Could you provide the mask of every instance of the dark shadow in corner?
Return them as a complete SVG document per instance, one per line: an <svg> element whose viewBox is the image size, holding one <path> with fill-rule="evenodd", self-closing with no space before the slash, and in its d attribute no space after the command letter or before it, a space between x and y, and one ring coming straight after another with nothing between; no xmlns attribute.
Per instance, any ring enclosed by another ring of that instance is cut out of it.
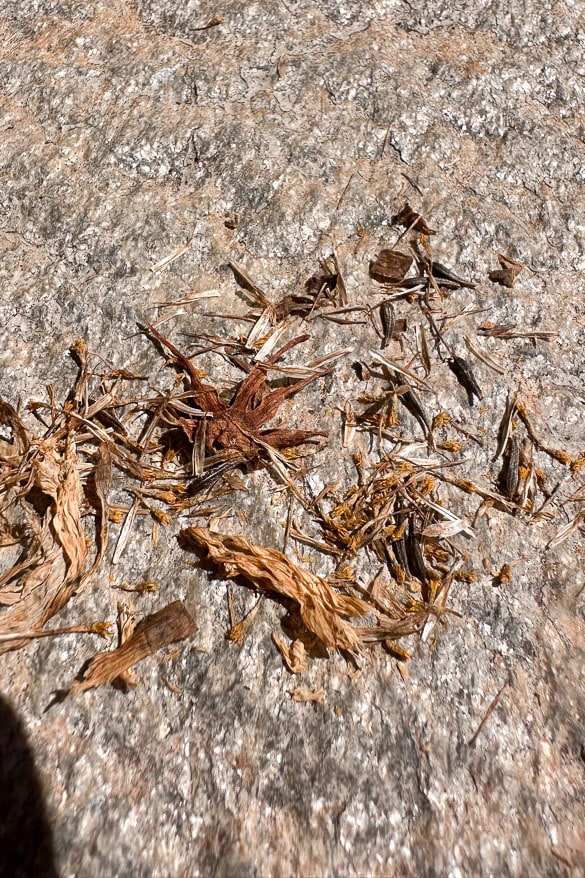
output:
<svg viewBox="0 0 585 878"><path fill-rule="evenodd" d="M52 832L46 813L40 779L34 764L32 753L22 723L8 702L0 695L0 878L57 878L58 874L55 864Z"/></svg>

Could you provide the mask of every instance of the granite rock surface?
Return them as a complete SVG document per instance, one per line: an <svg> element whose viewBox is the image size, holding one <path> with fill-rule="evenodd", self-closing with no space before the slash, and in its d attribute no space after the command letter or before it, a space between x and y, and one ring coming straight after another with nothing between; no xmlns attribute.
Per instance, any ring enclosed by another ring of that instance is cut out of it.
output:
<svg viewBox="0 0 585 878"><path fill-rule="evenodd" d="M485 348L502 362L503 376L477 362L484 400L472 409L447 368L436 371L436 410L447 409L494 444L508 389L520 388L540 435L575 458L583 451L585 315L585 117L583 113L585 22L579 2L477 0L211 2L0 0L0 395L15 406L44 396L47 383L62 400L76 372L66 351L79 336L104 363L149 374L152 384L169 382L163 359L135 326L162 313L159 304L213 291L217 298L193 300L167 327L176 341L187 331L236 331L204 312L245 312L227 260L240 262L275 301L300 287L324 257L337 253L352 305L380 299L368 274L369 259L398 236L391 219L407 200L436 228L435 256L478 284L452 293L449 308L486 309L459 322L450 336L458 354L465 355L464 337L482 319L560 333L549 342L487 340ZM296 703L287 692L300 683L288 673L272 640L282 609L266 601L242 647L227 642L226 586L179 549L171 526L153 550L149 527L141 521L124 555L60 613L59 624L115 617L117 594L111 583L157 581L158 591L135 600L140 616L180 597L197 618L198 634L167 663L156 656L138 666L139 687L127 694L105 686L48 708L53 696L102 645L87 638L50 638L0 658L3 694L17 714L40 778L53 839L54 866L62 876L437 876L583 876L585 801L583 528L555 547L545 548L570 514L559 507L557 519L533 523L493 510L479 519L471 554L479 578L451 591L452 615L425 644L414 640L407 675L388 654L368 652L355 668L338 655L312 662L300 682L326 694L320 703ZM298 362L352 345L332 377L305 390L286 410L303 428L330 430L329 447L312 461L314 490L353 473L349 450L342 448L340 408L361 389L351 364L380 344L370 325L347 326L315 321ZM223 527L280 549L288 506L277 482L267 471L250 474ZM526 266L511 291L489 282L500 251ZM469 446L470 476L493 472L490 451ZM514 561L512 582L495 588L492 570ZM544 459L549 486L566 478L565 467ZM233 587L238 613L250 608L253 597ZM151 267L188 244L184 253L158 272ZM315 572L328 573L328 559L316 555ZM496 694L501 698L474 738ZM584 484L577 473L567 493Z"/></svg>

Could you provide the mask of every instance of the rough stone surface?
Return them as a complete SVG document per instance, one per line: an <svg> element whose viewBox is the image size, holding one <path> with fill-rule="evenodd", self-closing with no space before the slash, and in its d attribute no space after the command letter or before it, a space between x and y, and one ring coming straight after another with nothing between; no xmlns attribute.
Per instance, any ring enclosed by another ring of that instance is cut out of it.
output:
<svg viewBox="0 0 585 878"><path fill-rule="evenodd" d="M61 399L75 371L64 351L80 335L107 363L142 370L164 384L163 361L135 328L136 319L157 315L156 303L215 289L221 298L187 305L169 333L223 325L203 318L204 310L244 311L226 260L240 261L274 298L295 289L335 247L353 304L376 295L366 270L379 245L396 239L390 219L408 198L438 230L436 256L481 283L451 296L453 312L471 303L493 321L561 331L553 343L485 343L506 367L503 379L479 363L484 403L472 411L446 367L438 376L436 409L448 407L494 440L508 387L520 386L542 435L575 456L583 447L585 311L585 120L583 113L585 26L580 3L527 0L328 2L75 2L3 0L0 4L0 362L0 394L14 404L43 396L47 382ZM286 692L294 685L271 640L280 610L266 604L242 648L226 642L225 584L199 571L168 531L153 553L147 527L140 525L113 581L158 580L159 592L136 601L142 614L182 597L198 618L199 632L173 662L145 661L139 668L140 686L129 695L104 687L46 710L52 696L99 646L81 638L47 640L0 659L4 693L21 719L44 789L57 867L62 876L350 876L584 876L585 853L584 611L582 530L547 552L546 543L566 519L534 525L494 511L479 521L476 554L493 566L518 559L511 585L496 588L478 560L479 580L453 592L451 606L462 615L437 628L434 643L415 645L407 680L386 655L367 654L357 677L340 656L312 663L301 682L327 690L322 704L296 704ZM341 449L339 406L361 389L347 359L329 382L304 393L288 410L311 428L330 428L330 452L315 459L315 487L351 473L349 454ZM280 547L287 506L268 473L256 473L225 527ZM315 336L296 357L301 360L350 344L363 355L378 343L370 328L315 324ZM58 618L64 623L115 615L116 594L106 572ZM500 250L526 265L512 292L486 281ZM153 273L150 266L190 240L191 246L165 270ZM468 744L498 690L510 683L472 747ZM470 315L451 335L461 355L464 335L480 320ZM470 464L476 473L490 471L489 453ZM544 460L552 485L564 471ZM356 252L358 223L369 235ZM250 605L250 595L236 594L239 609Z"/></svg>

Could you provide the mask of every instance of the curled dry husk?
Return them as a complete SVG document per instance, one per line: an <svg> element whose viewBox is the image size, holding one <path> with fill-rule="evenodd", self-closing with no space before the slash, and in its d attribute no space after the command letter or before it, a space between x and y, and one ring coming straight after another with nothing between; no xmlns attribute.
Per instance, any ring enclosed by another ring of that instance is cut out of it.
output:
<svg viewBox="0 0 585 878"><path fill-rule="evenodd" d="M301 618L305 627L319 639L325 647L357 653L360 649L360 635L347 619L366 616L372 609L366 602L356 597L342 594L334 590L326 580L295 564L279 551L252 544L242 537L218 534L201 527L192 527L182 531L179 536L180 545L187 550L202 550L213 563L217 565L228 578L242 576L262 592L277 594L289 599L298 605Z"/></svg>
<svg viewBox="0 0 585 878"><path fill-rule="evenodd" d="M87 554L87 546L81 520L81 508L83 497L75 445L72 439L67 440L63 452L54 440L49 439L39 444L31 468L31 487L48 499L48 506L41 519L29 502L19 497L30 541L26 559L15 565L0 578L0 603L5 607L0 612L0 633L17 636L21 632L39 629L64 606L79 585ZM0 652L21 647L25 642L15 639L0 645ZM20 425L12 418L15 436L20 433Z"/></svg>

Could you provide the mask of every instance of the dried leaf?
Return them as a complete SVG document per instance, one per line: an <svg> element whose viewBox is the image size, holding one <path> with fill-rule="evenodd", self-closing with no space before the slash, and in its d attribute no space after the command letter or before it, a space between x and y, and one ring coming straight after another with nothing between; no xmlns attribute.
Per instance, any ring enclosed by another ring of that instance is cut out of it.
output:
<svg viewBox="0 0 585 878"><path fill-rule="evenodd" d="M519 263L502 254L498 254L498 260L502 269L489 272L488 276L491 281L509 288L513 287L515 280L519 273L523 270L523 266Z"/></svg>
<svg viewBox="0 0 585 878"><path fill-rule="evenodd" d="M33 536L29 551L29 560L10 571L15 600L8 601L13 605L0 614L0 634L17 634L21 631L38 630L65 605L78 586L87 554L87 546L81 520L81 508L83 496L74 441L69 437L63 454L59 453L53 439L40 444L32 466L34 486L50 499L50 504L41 522L31 506L25 509ZM14 640L4 646L0 646L0 650L21 648L23 641Z"/></svg>
<svg viewBox="0 0 585 878"><path fill-rule="evenodd" d="M89 663L82 680L72 682L69 692L70 695L113 681L140 661L172 643L189 638L196 632L197 626L181 601L175 601L156 613L144 617L136 626L133 632L123 644L114 650L98 653Z"/></svg>
<svg viewBox="0 0 585 878"><path fill-rule="evenodd" d="M407 202L400 212L393 219L394 223L407 229L411 229L425 235L435 235L437 231L430 228L422 216L412 209Z"/></svg>
<svg viewBox="0 0 585 878"><path fill-rule="evenodd" d="M273 633L273 640L280 652L289 671L294 674L299 674L304 672L308 666L308 662L306 650L304 642L300 639L296 639L289 644L286 643Z"/></svg>
<svg viewBox="0 0 585 878"><path fill-rule="evenodd" d="M13 407L7 402L0 398L0 424L10 427L13 434L13 439L12 443L3 443L3 451L0 455L0 464L11 457L17 463L19 463L28 450L30 442L27 431L21 419ZM10 449L10 455L5 454L8 449Z"/></svg>
<svg viewBox="0 0 585 878"><path fill-rule="evenodd" d="M227 578L241 576L262 592L274 593L291 600L298 605L303 624L328 648L345 650L355 653L360 651L360 642L355 630L345 619L367 615L372 608L361 599L337 593L327 581L296 565L279 551L251 544L242 537L216 534L205 528L195 527L183 530L179 535L180 546L188 550L204 550L212 561L221 568Z"/></svg>
<svg viewBox="0 0 585 878"><path fill-rule="evenodd" d="M284 400L313 382L316 377L324 377L331 369L312 374L291 386L271 390L258 402L258 395L267 387L267 369L276 363L288 350L307 339L308 335L302 335L289 341L262 363L256 363L239 386L230 404L224 406L216 389L202 382L199 373L190 360L152 326L148 325L142 329L170 351L178 366L187 374L191 386L189 395L197 406L213 415L207 425L205 437L205 449L208 455L227 450L241 453L242 460L257 460L261 449L269 446L277 450L298 446L326 434L322 431L310 431L261 428L274 417ZM193 418L183 416L177 407L173 424L180 424L189 441L193 443ZM171 411L173 405L170 400L167 410Z"/></svg>

